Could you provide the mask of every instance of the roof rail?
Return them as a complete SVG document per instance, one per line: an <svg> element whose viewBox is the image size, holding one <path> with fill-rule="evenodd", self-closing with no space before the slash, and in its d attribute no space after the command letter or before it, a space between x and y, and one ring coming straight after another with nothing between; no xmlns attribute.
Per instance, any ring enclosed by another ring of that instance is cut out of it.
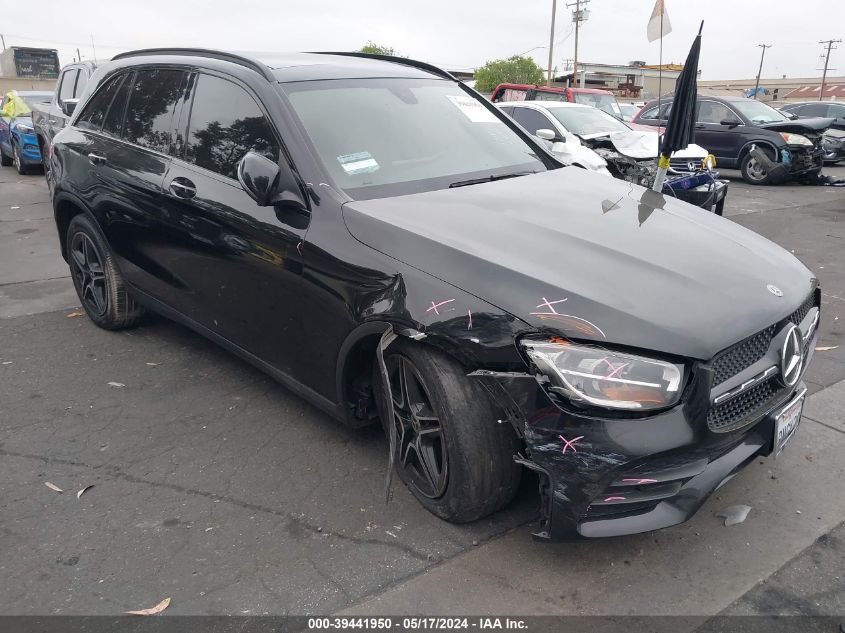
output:
<svg viewBox="0 0 845 633"><path fill-rule="evenodd" d="M114 56L112 60L124 59L129 57L155 55L180 55L187 56L206 57L234 63L238 64L256 71L269 81L275 81L275 77L269 67L253 59L227 52L209 49L195 48L151 48L125 52Z"/></svg>
<svg viewBox="0 0 845 633"><path fill-rule="evenodd" d="M378 54L355 52L344 52L316 51L315 54L334 55L367 58L391 62L413 67L430 72L439 76L456 81L458 81L455 77L448 72L436 66L424 62L402 57Z"/></svg>

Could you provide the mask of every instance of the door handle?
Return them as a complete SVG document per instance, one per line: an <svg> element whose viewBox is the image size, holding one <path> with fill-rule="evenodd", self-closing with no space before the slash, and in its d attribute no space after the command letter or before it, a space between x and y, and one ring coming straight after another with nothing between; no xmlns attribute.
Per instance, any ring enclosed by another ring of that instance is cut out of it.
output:
<svg viewBox="0 0 845 633"><path fill-rule="evenodd" d="M49 123L51 124L55 124L56 122L56 120L54 119L49 119Z"/></svg>
<svg viewBox="0 0 845 633"><path fill-rule="evenodd" d="M695 129L705 129L705 126L702 124L697 124L696 126L695 124Z"/></svg>
<svg viewBox="0 0 845 633"><path fill-rule="evenodd" d="M169 186L171 192L178 197L188 199L195 197L196 193L196 188L193 182L184 177L178 177L173 179Z"/></svg>
<svg viewBox="0 0 845 633"><path fill-rule="evenodd" d="M105 156L94 153L89 153L88 156L89 162L93 165L100 165L104 164L108 161Z"/></svg>

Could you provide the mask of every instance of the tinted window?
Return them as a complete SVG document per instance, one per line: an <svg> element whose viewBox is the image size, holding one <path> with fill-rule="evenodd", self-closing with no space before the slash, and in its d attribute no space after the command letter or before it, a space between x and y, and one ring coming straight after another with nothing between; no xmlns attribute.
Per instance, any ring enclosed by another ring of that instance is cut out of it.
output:
<svg viewBox="0 0 845 633"><path fill-rule="evenodd" d="M656 119L657 116L658 106L654 106L649 108L642 113L639 117L641 119Z"/></svg>
<svg viewBox="0 0 845 633"><path fill-rule="evenodd" d="M107 111L114 95L122 80L122 76L117 76L110 79L102 86L97 91L87 102L83 111L76 122L76 126L83 129L99 130L103 123Z"/></svg>
<svg viewBox="0 0 845 633"><path fill-rule="evenodd" d="M221 78L202 74L198 78L192 105L186 153L186 160L204 168L231 178L236 178L237 163L251 149L274 161L278 160L279 148L269 124L255 101L244 89L232 82Z"/></svg>
<svg viewBox="0 0 845 633"><path fill-rule="evenodd" d="M187 72L172 69L139 70L130 91L129 100L123 132L123 136L128 142L160 152L166 153L170 145L170 135L175 105L184 87Z"/></svg>
<svg viewBox="0 0 845 633"><path fill-rule="evenodd" d="M74 93L74 98L78 98L82 93L86 85L88 80L88 76L86 72L82 70L79 70L75 88Z"/></svg>
<svg viewBox="0 0 845 633"><path fill-rule="evenodd" d="M78 70L76 69L72 69L65 72L62 79L59 96L60 101L67 99L73 98L75 81Z"/></svg>
<svg viewBox="0 0 845 633"><path fill-rule="evenodd" d="M123 80L119 86L109 108L102 126L102 132L116 137L120 137L122 132L124 117L129 90L132 85L133 73L127 73L122 76Z"/></svg>
<svg viewBox="0 0 845 633"><path fill-rule="evenodd" d="M513 118L531 134L536 134L538 129L550 129L555 132L554 125L541 113L531 109L530 108L514 108Z"/></svg>
<svg viewBox="0 0 845 633"><path fill-rule="evenodd" d="M800 114L803 116L808 116L825 117L832 116L829 112L829 105L824 103L815 103L813 104L808 104L802 107Z"/></svg>

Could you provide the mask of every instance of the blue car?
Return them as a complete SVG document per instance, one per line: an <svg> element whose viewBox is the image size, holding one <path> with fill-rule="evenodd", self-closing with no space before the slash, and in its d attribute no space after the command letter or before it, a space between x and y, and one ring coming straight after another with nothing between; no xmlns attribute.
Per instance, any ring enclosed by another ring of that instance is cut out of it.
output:
<svg viewBox="0 0 845 633"><path fill-rule="evenodd" d="M0 108L0 163L4 166L14 165L20 174L26 174L31 167L41 165L41 153L30 115L31 104L52 100L53 92L19 91L12 91L4 95Z"/></svg>

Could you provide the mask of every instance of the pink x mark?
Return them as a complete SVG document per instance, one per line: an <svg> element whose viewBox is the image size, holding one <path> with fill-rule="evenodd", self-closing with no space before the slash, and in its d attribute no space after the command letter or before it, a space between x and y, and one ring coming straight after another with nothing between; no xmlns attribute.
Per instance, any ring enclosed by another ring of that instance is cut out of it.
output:
<svg viewBox="0 0 845 633"><path fill-rule="evenodd" d="M450 299L438 303L432 302L431 307L426 310L426 312L434 311L437 315L441 314L439 313L438 308L446 304L450 303L454 301L454 299Z"/></svg>
<svg viewBox="0 0 845 633"><path fill-rule="evenodd" d="M538 308L547 307L551 312L530 313L533 315L554 314L558 314L553 306L556 304L564 302L568 300L567 298L549 302L545 297L542 297L543 302L535 307Z"/></svg>
<svg viewBox="0 0 845 633"><path fill-rule="evenodd" d="M571 448L573 453L578 453L575 447L575 443L584 438L584 436L580 436L576 437L571 440L567 440L566 438L559 434L560 439L563 440L564 444L563 448L562 453L565 454L567 450L567 448Z"/></svg>
<svg viewBox="0 0 845 633"><path fill-rule="evenodd" d="M628 363L623 363L617 366L615 366L607 360L606 356L605 358L601 359L611 369L611 373L607 374L606 378L610 378L615 376L619 372L626 367L627 367Z"/></svg>

